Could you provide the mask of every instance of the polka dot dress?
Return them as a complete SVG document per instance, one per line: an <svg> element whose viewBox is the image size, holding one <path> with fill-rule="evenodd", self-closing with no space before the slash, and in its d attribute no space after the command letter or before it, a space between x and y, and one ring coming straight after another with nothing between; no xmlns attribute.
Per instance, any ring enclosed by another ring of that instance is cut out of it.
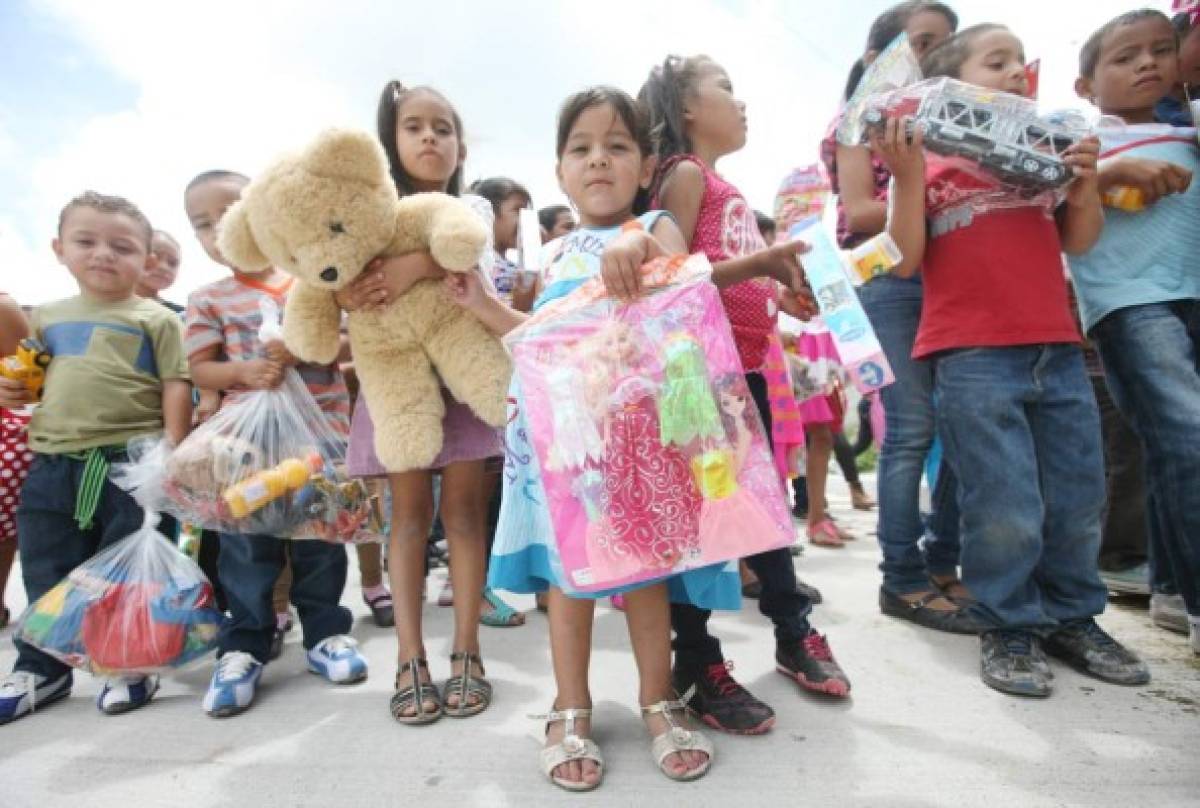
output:
<svg viewBox="0 0 1200 808"><path fill-rule="evenodd" d="M17 532L15 516L21 488L34 456L27 446L27 433L30 416L26 413L0 409L0 542L16 539Z"/></svg>

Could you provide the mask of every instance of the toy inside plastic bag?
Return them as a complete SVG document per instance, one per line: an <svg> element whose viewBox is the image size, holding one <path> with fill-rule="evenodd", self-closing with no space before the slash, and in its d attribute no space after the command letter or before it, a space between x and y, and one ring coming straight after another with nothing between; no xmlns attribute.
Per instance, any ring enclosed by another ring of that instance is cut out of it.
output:
<svg viewBox="0 0 1200 808"><path fill-rule="evenodd" d="M821 218L831 194L831 184L827 174L820 163L794 169L784 178L776 194L774 206L774 216L777 232L784 233L795 223L813 217Z"/></svg>
<svg viewBox="0 0 1200 808"><path fill-rule="evenodd" d="M863 116L868 107L868 102L875 96L909 86L921 80L922 76L918 59L912 49L906 34L902 33L891 42L866 69L856 89L846 103L841 120L836 131L836 140L843 145L852 146L864 142L866 133Z"/></svg>
<svg viewBox="0 0 1200 808"><path fill-rule="evenodd" d="M155 529L157 518L149 513L141 529L82 564L25 611L15 636L69 665L104 675L153 673L181 667L209 653L214 648L222 616L216 608L212 587L197 565Z"/></svg>
<svg viewBox="0 0 1200 808"><path fill-rule="evenodd" d="M1080 113L1067 111L1039 116L1036 103L1029 98L984 88L948 78L935 78L866 99L861 114L863 142L870 130L883 126L888 118L906 116L923 129L925 148L934 153L968 160L1008 188L1029 196L1058 190L1072 179L1072 172L1062 159L1067 151L1089 132L1087 121Z"/></svg>
<svg viewBox="0 0 1200 808"><path fill-rule="evenodd" d="M573 293L545 307L507 337L523 399L523 412L538 462L557 550L568 585L588 593L642 582L791 544L795 537L784 497L716 288L709 281L711 269L703 256L652 261L642 272L647 293L623 305L606 296L601 279L590 280Z"/></svg>

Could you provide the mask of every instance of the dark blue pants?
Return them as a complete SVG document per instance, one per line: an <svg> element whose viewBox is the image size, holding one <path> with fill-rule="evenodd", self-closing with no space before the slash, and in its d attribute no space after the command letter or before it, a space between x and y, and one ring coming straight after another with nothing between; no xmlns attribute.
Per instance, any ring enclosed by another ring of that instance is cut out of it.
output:
<svg viewBox="0 0 1200 808"><path fill-rule="evenodd" d="M347 578L347 555L345 546L314 540L292 541L269 536L221 533L218 566L231 617L223 626L218 641L218 656L230 651L247 652L265 665L276 623L271 594L284 564L285 554L290 558L293 577L289 600L296 606L303 631L304 648L309 649L330 636L349 633L352 623L351 611L339 605Z"/></svg>
<svg viewBox="0 0 1200 808"><path fill-rule="evenodd" d="M109 481L105 481L91 529L81 530L75 520L76 499L85 463L62 455L39 455L35 457L24 485L16 515L22 575L28 601L32 603L54 587L74 569L104 549L135 533L143 524L144 512L130 495ZM18 655L14 670L30 672L54 679L70 671L69 666L25 643L15 639ZM159 528L167 537L175 534L175 520L164 516Z"/></svg>

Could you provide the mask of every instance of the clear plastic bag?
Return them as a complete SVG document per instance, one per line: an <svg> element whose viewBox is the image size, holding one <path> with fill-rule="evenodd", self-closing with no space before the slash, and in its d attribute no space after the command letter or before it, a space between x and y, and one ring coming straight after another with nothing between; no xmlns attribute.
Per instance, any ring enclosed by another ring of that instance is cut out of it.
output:
<svg viewBox="0 0 1200 808"><path fill-rule="evenodd" d="M863 117L872 98L914 84L922 79L920 66L906 35L902 33L886 47L866 69L855 91L847 101L836 131L836 140L843 145L852 146L863 142L866 134Z"/></svg>
<svg viewBox="0 0 1200 808"><path fill-rule="evenodd" d="M923 130L925 148L933 153L967 159L999 182L1006 191L1017 191L1023 198L1057 191L1072 179L1072 173L1063 160L1064 154L1091 130L1082 114L1068 110L1039 116L1036 103L1032 99L979 87L949 78L935 78L865 99L860 116L862 143L871 130L883 126L888 118L907 116Z"/></svg>
<svg viewBox="0 0 1200 808"><path fill-rule="evenodd" d="M214 648L223 616L216 608L212 587L195 562L182 553L155 529L157 517L149 513L141 529L77 567L62 581L27 608L17 627L15 636L69 665L102 675L154 673L181 667L208 654Z"/></svg>

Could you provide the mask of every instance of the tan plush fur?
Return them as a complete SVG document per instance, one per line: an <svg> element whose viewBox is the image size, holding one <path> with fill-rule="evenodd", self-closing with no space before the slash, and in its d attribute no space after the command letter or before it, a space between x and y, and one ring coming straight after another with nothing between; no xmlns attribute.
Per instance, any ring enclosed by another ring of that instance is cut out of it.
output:
<svg viewBox="0 0 1200 808"><path fill-rule="evenodd" d="M306 362L331 363L338 357L340 313L333 293L348 285L374 257L427 249L438 264L452 272L470 271L478 263L486 243L486 227L464 203L445 194L425 193L398 198L382 149L369 133L330 129L300 154L282 158L255 179L220 222L219 248L234 265L253 271L273 265L298 278L285 307L283 330L287 349ZM441 449L444 406L437 379L487 423L502 426L511 362L501 343L476 319L450 299L440 281L423 280L382 311L349 313L348 327L357 373L375 425L375 448L382 466L393 472L429 467Z"/></svg>

